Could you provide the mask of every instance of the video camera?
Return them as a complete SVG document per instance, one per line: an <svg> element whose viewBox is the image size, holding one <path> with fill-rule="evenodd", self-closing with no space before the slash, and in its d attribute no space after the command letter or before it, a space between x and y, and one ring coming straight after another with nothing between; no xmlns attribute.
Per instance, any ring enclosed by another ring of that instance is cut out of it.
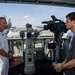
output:
<svg viewBox="0 0 75 75"><path fill-rule="evenodd" d="M62 32L66 33L67 31L66 27L65 22L62 21L58 19L53 15L50 17L54 20L46 21L44 21L41 23L46 24L48 25L44 25L44 30L46 30L50 29L51 32L58 33L62 33Z"/></svg>

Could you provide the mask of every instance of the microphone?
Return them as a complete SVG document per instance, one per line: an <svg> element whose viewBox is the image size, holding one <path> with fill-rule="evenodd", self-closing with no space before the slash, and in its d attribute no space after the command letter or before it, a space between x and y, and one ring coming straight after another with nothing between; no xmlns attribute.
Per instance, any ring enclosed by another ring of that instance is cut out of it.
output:
<svg viewBox="0 0 75 75"><path fill-rule="evenodd" d="M52 66L55 67L57 63L55 61L54 63L53 61Z"/></svg>
<svg viewBox="0 0 75 75"><path fill-rule="evenodd" d="M48 21L44 21L41 23L48 23Z"/></svg>

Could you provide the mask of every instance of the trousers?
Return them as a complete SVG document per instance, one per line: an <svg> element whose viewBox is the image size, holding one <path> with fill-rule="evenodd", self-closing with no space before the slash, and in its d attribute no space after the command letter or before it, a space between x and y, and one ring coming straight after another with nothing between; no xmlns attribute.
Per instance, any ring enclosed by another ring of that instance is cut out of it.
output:
<svg viewBox="0 0 75 75"><path fill-rule="evenodd" d="M0 75L8 75L9 67L9 63L8 58L1 56L0 57Z"/></svg>

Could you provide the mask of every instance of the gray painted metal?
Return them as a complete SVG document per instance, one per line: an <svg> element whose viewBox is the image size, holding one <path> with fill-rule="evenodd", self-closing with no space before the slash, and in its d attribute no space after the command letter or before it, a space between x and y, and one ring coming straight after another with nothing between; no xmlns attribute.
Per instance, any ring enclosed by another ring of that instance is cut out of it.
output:
<svg viewBox="0 0 75 75"><path fill-rule="evenodd" d="M0 3L17 3L21 4L19 3L24 4L40 4L47 5L60 6L71 7L75 7L75 0L0 0Z"/></svg>

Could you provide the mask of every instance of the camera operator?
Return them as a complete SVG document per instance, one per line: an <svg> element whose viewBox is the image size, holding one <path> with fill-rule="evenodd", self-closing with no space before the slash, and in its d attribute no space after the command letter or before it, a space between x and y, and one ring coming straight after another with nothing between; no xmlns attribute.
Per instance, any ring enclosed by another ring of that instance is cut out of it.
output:
<svg viewBox="0 0 75 75"><path fill-rule="evenodd" d="M72 12L67 15L66 16L66 25L67 29L70 29L73 33L74 34L71 44L70 49L67 56L65 60L61 63L56 64L54 68L56 71L57 72L62 72L60 71L64 70L64 75L75 75L75 12Z"/></svg>

